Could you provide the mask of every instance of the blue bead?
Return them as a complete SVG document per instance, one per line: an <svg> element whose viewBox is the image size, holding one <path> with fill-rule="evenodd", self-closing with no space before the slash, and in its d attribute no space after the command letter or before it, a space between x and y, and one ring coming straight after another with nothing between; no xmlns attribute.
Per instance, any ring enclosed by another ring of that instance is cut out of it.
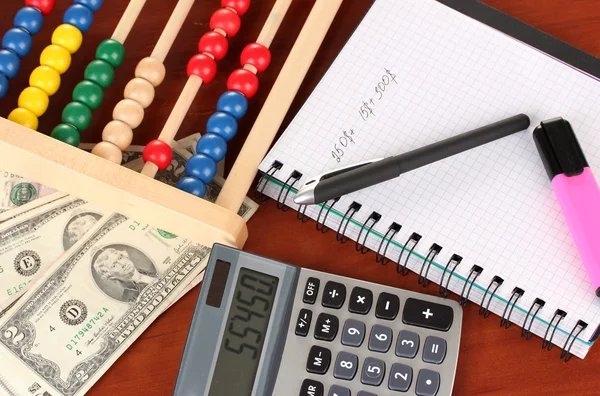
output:
<svg viewBox="0 0 600 396"><path fill-rule="evenodd" d="M201 198L204 197L206 190L206 186L204 182L196 178L187 176L180 180L176 185L177 188L181 190Z"/></svg>
<svg viewBox="0 0 600 396"><path fill-rule="evenodd" d="M207 133L201 137L197 144L196 148L196 152L204 154L212 158L216 162L218 162L224 158L227 150L227 144L225 140L220 136L212 133Z"/></svg>
<svg viewBox="0 0 600 396"><path fill-rule="evenodd" d="M87 32L92 25L93 21L93 12L87 7L83 5L79 4L72 4L66 11L63 18L64 23L72 25L76 27L83 33Z"/></svg>
<svg viewBox="0 0 600 396"><path fill-rule="evenodd" d="M0 73L3 73L9 80L13 78L18 74L20 67L20 60L16 53L6 49L2 49L0 52Z"/></svg>
<svg viewBox="0 0 600 396"><path fill-rule="evenodd" d="M185 170L186 172L186 176L193 177L201 180L207 184L213 181L217 171L217 166L215 161L210 157L204 154L196 154L189 159L186 164Z"/></svg>
<svg viewBox="0 0 600 396"><path fill-rule="evenodd" d="M44 19L43 14L37 9L33 7L24 7L19 10L15 16L13 23L15 27L19 27L29 32L33 36L40 32L43 25Z"/></svg>
<svg viewBox="0 0 600 396"><path fill-rule="evenodd" d="M76 0L74 1L76 4L80 4L85 6L91 10L93 12L97 12L103 4L103 0Z"/></svg>
<svg viewBox="0 0 600 396"><path fill-rule="evenodd" d="M248 102L245 96L241 93L237 91L226 91L219 99L217 105L217 111L227 112L239 120L241 118L245 115L248 108Z"/></svg>
<svg viewBox="0 0 600 396"><path fill-rule="evenodd" d="M10 28L5 34L2 40L2 48L14 51L18 56L22 58L26 56L30 51L33 45L33 41L31 35L26 31L20 28Z"/></svg>
<svg viewBox="0 0 600 396"><path fill-rule="evenodd" d="M219 135L225 139L225 141L229 141L236 135L238 128L237 122L235 118L230 114L225 112L216 112L208 119L206 129L207 133L213 133Z"/></svg>
<svg viewBox="0 0 600 396"><path fill-rule="evenodd" d="M9 83L7 77L2 73L0 73L0 99L1 99L5 96L8 91L9 87Z"/></svg>

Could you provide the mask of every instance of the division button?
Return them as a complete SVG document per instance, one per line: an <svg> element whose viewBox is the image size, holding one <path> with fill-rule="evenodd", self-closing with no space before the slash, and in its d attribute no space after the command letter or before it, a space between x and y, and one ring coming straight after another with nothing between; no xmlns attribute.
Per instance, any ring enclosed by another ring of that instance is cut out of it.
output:
<svg viewBox="0 0 600 396"><path fill-rule="evenodd" d="M322 300L322 304L324 307L338 309L342 307L344 303L346 296L346 288L343 284L331 281L328 281L325 286L323 293Z"/></svg>

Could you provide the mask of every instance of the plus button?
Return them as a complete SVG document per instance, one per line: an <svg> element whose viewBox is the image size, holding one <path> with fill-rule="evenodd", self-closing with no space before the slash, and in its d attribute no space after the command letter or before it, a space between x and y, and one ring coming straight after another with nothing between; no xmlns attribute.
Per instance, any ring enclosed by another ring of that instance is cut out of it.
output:
<svg viewBox="0 0 600 396"><path fill-rule="evenodd" d="M425 317L425 319L429 319L429 317L435 315L430 311L429 307L427 310L422 312L422 313Z"/></svg>

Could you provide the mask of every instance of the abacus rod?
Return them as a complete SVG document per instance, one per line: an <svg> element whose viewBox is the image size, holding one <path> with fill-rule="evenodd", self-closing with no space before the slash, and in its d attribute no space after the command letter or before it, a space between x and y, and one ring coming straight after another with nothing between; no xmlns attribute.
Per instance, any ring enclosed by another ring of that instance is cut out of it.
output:
<svg viewBox="0 0 600 396"><path fill-rule="evenodd" d="M256 41L257 43L269 48L285 16L291 4L292 0L278 0L274 5L265 23L262 28Z"/></svg>
<svg viewBox="0 0 600 396"><path fill-rule="evenodd" d="M163 62L168 54L186 19L193 5L195 0L179 0L169 20L153 50L151 56Z"/></svg>
<svg viewBox="0 0 600 396"><path fill-rule="evenodd" d="M177 101L164 126L158 138L166 143L171 144L174 139L177 132L181 125L203 82L201 78L195 75L191 75L188 79ZM148 160L140 173L153 178L155 176L158 168Z"/></svg>
<svg viewBox="0 0 600 396"><path fill-rule="evenodd" d="M128 5L112 35L111 38L119 43L124 44L142 10L147 0L131 0Z"/></svg>
<svg viewBox="0 0 600 396"><path fill-rule="evenodd" d="M238 156L217 200L217 204L232 211L237 211L241 204L256 175L260 163L266 154L302 82L324 39L343 0L317 0L298 37L256 120L242 149Z"/></svg>

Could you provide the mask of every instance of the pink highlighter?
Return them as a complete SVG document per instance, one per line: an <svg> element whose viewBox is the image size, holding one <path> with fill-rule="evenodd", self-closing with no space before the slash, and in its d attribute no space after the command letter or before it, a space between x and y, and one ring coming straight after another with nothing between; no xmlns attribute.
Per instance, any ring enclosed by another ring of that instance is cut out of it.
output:
<svg viewBox="0 0 600 396"><path fill-rule="evenodd" d="M547 172L551 180L554 191L589 277L595 290L596 295L600 297L600 189L583 153L575 134L569 122L561 118L556 118L542 122L533 132L535 142Z"/></svg>

